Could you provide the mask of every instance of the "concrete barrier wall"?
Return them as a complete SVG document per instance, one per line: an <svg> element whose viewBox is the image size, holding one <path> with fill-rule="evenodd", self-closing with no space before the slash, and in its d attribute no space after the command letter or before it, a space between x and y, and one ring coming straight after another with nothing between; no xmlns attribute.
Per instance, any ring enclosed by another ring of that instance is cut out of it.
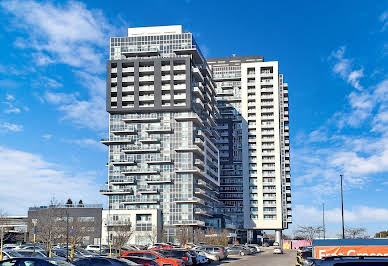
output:
<svg viewBox="0 0 388 266"><path fill-rule="evenodd" d="M312 246L312 241L310 240L283 240L283 248L286 249L298 249L299 247Z"/></svg>

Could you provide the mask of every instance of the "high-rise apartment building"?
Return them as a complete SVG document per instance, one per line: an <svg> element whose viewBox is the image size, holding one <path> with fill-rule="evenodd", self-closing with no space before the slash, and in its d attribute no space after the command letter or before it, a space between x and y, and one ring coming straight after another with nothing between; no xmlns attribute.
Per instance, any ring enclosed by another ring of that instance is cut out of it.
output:
<svg viewBox="0 0 388 266"><path fill-rule="evenodd" d="M162 224L168 241L174 241L177 227L186 226L199 228L211 223L220 201L218 197L220 181L219 168L219 152L217 146L218 133L216 129L216 118L219 114L215 101L215 84L209 67L191 33L183 31L181 26L129 28L127 37L111 37L110 42L110 57L107 63L107 110L109 114L109 138L101 142L109 146L108 177L107 187L101 190L102 194L107 195L109 199L109 211L116 216L106 218L105 224L108 235L110 221L117 221L121 219L136 221L136 228L142 231L154 230L152 226L146 226L147 222L157 225ZM132 243L143 244L148 241L138 233ZM149 210L159 210L155 213ZM129 217L134 214L137 218Z"/></svg>
<svg viewBox="0 0 388 266"><path fill-rule="evenodd" d="M110 57L107 63L107 110L109 114L109 138L101 142L109 146L108 175L107 187L100 191L109 198L109 209L103 212L103 238L111 238L110 229L122 221L132 221L137 231L131 243L142 244L147 242L147 235L162 226L168 242L176 240L177 228L188 226L192 228L219 227L238 230L240 240L256 241L259 230L276 230L279 241L282 229L286 229L291 221L291 199L288 112L288 87L278 69L278 61L265 62L263 56L239 56L205 59L191 33L182 31L182 26L156 27L129 28L127 37L112 37L110 41Z"/></svg>
<svg viewBox="0 0 388 266"><path fill-rule="evenodd" d="M220 200L224 203L223 212L231 215L233 221L238 227L250 230L261 229L276 230L277 239L280 239L282 229L286 229L291 221L291 196L290 173L288 96L288 85L284 82L283 75L279 73L278 62L274 61L265 62L263 56L235 56L223 58L211 58L207 60L212 69L214 79L217 85L216 92L217 106L221 114L217 119L217 127L220 137L217 143L220 154L220 171L221 176L220 191Z"/></svg>

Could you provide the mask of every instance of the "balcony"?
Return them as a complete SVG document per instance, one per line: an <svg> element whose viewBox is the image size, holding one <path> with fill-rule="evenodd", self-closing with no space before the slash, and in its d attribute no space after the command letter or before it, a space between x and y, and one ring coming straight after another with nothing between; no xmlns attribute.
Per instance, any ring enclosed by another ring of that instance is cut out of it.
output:
<svg viewBox="0 0 388 266"><path fill-rule="evenodd" d="M154 86L152 86L154 85L150 86L142 85L144 86L139 86L139 91L154 91Z"/></svg>
<svg viewBox="0 0 388 266"><path fill-rule="evenodd" d="M126 76L128 77L123 77L122 80L122 82L134 82L134 77L132 76Z"/></svg>
<svg viewBox="0 0 388 266"><path fill-rule="evenodd" d="M163 75L161 78L162 81L170 81L171 80L171 76L169 75Z"/></svg>
<svg viewBox="0 0 388 266"><path fill-rule="evenodd" d="M128 177L130 178L114 179L110 180L109 183L109 184L114 185L131 185L136 183L136 180L134 178Z"/></svg>
<svg viewBox="0 0 388 266"><path fill-rule="evenodd" d="M173 68L173 70L186 70L186 65L174 65Z"/></svg>
<svg viewBox="0 0 388 266"><path fill-rule="evenodd" d="M143 197L132 197L134 198L129 198L127 199L123 202L121 204L125 205L129 205L146 204L158 204L160 201L157 199L151 199Z"/></svg>
<svg viewBox="0 0 388 266"><path fill-rule="evenodd" d="M198 208L194 208L194 214L197 215L208 217L210 218L214 216L208 211L203 209Z"/></svg>
<svg viewBox="0 0 388 266"><path fill-rule="evenodd" d="M128 165L134 165L138 164L134 161L112 161L112 163L111 161L112 165L118 166L121 165L125 166Z"/></svg>
<svg viewBox="0 0 388 266"><path fill-rule="evenodd" d="M122 72L125 73L130 72L134 72L134 67L124 67L126 68L122 68Z"/></svg>
<svg viewBox="0 0 388 266"><path fill-rule="evenodd" d="M133 135L137 134L137 130L133 129L135 128L118 127L116 128L112 128L110 132L117 135Z"/></svg>
<svg viewBox="0 0 388 266"><path fill-rule="evenodd" d="M199 188L195 188L194 193L196 197L201 198L205 200L209 200L215 202L219 202L215 195L212 195L208 192L204 190Z"/></svg>
<svg viewBox="0 0 388 266"><path fill-rule="evenodd" d="M200 82L204 82L204 78L201 72L197 67L193 67L192 70L193 75L196 79L196 80Z"/></svg>
<svg viewBox="0 0 388 266"><path fill-rule="evenodd" d="M139 77L139 82L153 82L154 80L154 76L141 76L143 77Z"/></svg>
<svg viewBox="0 0 388 266"><path fill-rule="evenodd" d="M160 148L154 147L156 148L147 147L141 148L143 147L132 147L132 149L122 149L122 152L127 153L133 154L140 153L156 153L160 152Z"/></svg>
<svg viewBox="0 0 388 266"><path fill-rule="evenodd" d="M178 152L192 152L202 155L203 151L203 150L196 146L189 146L191 147L186 147L176 148L175 151Z"/></svg>
<svg viewBox="0 0 388 266"><path fill-rule="evenodd" d="M103 138L99 141L103 144L108 146L109 145L114 144L118 144L133 143L133 140L131 139L114 138L111 139L105 138Z"/></svg>
<svg viewBox="0 0 388 266"><path fill-rule="evenodd" d="M169 126L161 126L157 127L149 127L144 130L147 131L148 134L166 134L173 133L173 129Z"/></svg>
<svg viewBox="0 0 388 266"><path fill-rule="evenodd" d="M121 174L126 175L156 175L160 173L160 171L147 169L136 169L138 170L129 171L125 171L121 172Z"/></svg>
<svg viewBox="0 0 388 266"><path fill-rule="evenodd" d="M117 77L115 78L111 78L111 83L117 83Z"/></svg>
<svg viewBox="0 0 388 266"><path fill-rule="evenodd" d="M134 92L134 86L124 86L126 87L123 86L122 88L122 92Z"/></svg>
<svg viewBox="0 0 388 266"><path fill-rule="evenodd" d="M147 66L145 67L139 67L139 72L154 72L154 66Z"/></svg>
<svg viewBox="0 0 388 266"><path fill-rule="evenodd" d="M117 68L111 68L111 73L117 73Z"/></svg>
<svg viewBox="0 0 388 266"><path fill-rule="evenodd" d="M197 220L192 220L194 221L185 221L173 222L173 224L171 225L178 226L201 226L201 227L205 226L205 222Z"/></svg>
<svg viewBox="0 0 388 266"><path fill-rule="evenodd" d="M122 96L122 101L125 101L134 102L134 96L124 96L123 98Z"/></svg>
<svg viewBox="0 0 388 266"><path fill-rule="evenodd" d="M179 81L186 80L186 75L174 75L174 80Z"/></svg>
<svg viewBox="0 0 388 266"><path fill-rule="evenodd" d="M173 164L173 160L169 159L164 159L166 160L160 159L161 160L148 161L144 162L150 165L159 164Z"/></svg>
<svg viewBox="0 0 388 266"><path fill-rule="evenodd" d="M160 118L156 117L136 117L132 118L123 118L122 121L130 123L147 123L160 122Z"/></svg>
<svg viewBox="0 0 388 266"><path fill-rule="evenodd" d="M147 178L146 181L147 184L167 184L172 183L172 182L171 178L158 178L152 177L154 178Z"/></svg>
<svg viewBox="0 0 388 266"><path fill-rule="evenodd" d="M145 47L145 48L129 50L127 51L122 51L122 54L126 56L127 57L131 57L148 56L155 56L159 55L159 52L157 48L153 47Z"/></svg>
<svg viewBox="0 0 388 266"><path fill-rule="evenodd" d="M133 189L122 189L110 187L107 188L101 189L100 188L100 193L104 195L118 195L133 194Z"/></svg>
<svg viewBox="0 0 388 266"><path fill-rule="evenodd" d="M117 92L117 86L113 87L111 87L111 92Z"/></svg>
<svg viewBox="0 0 388 266"><path fill-rule="evenodd" d="M136 190L138 191L137 192L140 194L158 194L159 192L159 190L157 189L141 188Z"/></svg>
<svg viewBox="0 0 388 266"><path fill-rule="evenodd" d="M149 138L145 139L139 139L138 141L142 143L149 144L155 144L160 143L160 138Z"/></svg>

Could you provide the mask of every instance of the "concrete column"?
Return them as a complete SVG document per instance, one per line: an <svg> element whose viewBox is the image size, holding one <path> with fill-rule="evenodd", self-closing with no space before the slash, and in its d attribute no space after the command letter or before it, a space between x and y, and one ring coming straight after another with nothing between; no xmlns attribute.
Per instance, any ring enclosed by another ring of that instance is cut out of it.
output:
<svg viewBox="0 0 388 266"><path fill-rule="evenodd" d="M282 247L282 230L275 230L275 242L278 242L280 247L281 245Z"/></svg>

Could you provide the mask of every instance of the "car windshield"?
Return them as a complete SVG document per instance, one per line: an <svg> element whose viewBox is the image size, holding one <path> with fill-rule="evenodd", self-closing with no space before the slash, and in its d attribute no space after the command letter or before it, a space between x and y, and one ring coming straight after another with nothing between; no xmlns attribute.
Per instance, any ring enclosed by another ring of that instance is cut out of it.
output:
<svg viewBox="0 0 388 266"><path fill-rule="evenodd" d="M22 257L23 255L19 253L18 252L13 250L10 250L6 252L12 257Z"/></svg>

